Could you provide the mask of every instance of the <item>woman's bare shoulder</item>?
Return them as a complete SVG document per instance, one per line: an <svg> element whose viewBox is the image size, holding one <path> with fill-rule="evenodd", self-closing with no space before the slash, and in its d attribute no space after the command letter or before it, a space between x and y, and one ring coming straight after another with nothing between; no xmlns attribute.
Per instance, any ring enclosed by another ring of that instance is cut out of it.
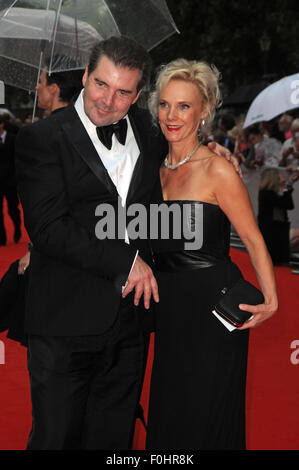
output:
<svg viewBox="0 0 299 470"><path fill-rule="evenodd" d="M213 176L221 178L230 179L240 178L235 169L232 163L228 161L225 157L218 155L208 149L209 155L211 158L207 161L209 161L208 169L210 176Z"/></svg>

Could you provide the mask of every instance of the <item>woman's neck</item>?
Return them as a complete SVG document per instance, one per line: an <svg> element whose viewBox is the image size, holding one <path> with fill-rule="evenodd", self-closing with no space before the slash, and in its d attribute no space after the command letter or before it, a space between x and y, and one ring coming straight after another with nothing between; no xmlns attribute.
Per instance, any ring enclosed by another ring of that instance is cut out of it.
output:
<svg viewBox="0 0 299 470"><path fill-rule="evenodd" d="M194 139L190 142L180 141L182 142L169 142L169 147L168 160L170 164L176 164L181 161L195 149L199 142L199 141Z"/></svg>

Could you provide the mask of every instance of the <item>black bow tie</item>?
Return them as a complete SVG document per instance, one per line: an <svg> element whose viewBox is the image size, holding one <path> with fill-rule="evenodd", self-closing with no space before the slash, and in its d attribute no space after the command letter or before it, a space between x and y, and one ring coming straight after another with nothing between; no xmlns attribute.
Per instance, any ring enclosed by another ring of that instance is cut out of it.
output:
<svg viewBox="0 0 299 470"><path fill-rule="evenodd" d="M118 122L107 126L97 127L96 129L98 137L103 144L110 150L112 146L112 136L114 132L116 136L116 137L121 144L125 145L126 140L127 128L127 123L126 119L122 119Z"/></svg>

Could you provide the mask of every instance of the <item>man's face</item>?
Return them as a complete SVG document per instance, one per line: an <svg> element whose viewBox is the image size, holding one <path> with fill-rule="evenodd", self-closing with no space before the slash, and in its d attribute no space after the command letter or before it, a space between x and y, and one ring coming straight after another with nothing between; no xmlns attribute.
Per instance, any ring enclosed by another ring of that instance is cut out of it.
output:
<svg viewBox="0 0 299 470"><path fill-rule="evenodd" d="M262 140L262 136L260 135L253 134L249 134L248 139L248 143L252 146L253 146Z"/></svg>
<svg viewBox="0 0 299 470"><path fill-rule="evenodd" d="M41 73L40 76L39 83L36 87L36 88L38 95L38 107L42 109L50 109L52 105L53 96L52 89L53 88L51 85L47 85L47 70L48 69L44 68Z"/></svg>
<svg viewBox="0 0 299 470"><path fill-rule="evenodd" d="M126 67L120 67L116 65L107 56L102 56L95 70L89 76L86 68L83 78L84 93L83 96L85 112L91 121L97 126L106 126L122 119L127 113L131 105L135 103L141 91L137 92L137 87L140 75L139 69L130 69Z"/></svg>
<svg viewBox="0 0 299 470"><path fill-rule="evenodd" d="M288 123L286 119L287 118L281 117L278 123L279 130L282 132L286 132L284 131L288 130Z"/></svg>

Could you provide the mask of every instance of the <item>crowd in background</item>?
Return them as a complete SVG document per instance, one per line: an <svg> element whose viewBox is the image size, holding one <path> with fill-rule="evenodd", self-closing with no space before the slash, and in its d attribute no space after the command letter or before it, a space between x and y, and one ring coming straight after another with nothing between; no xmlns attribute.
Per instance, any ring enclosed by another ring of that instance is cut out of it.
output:
<svg viewBox="0 0 299 470"><path fill-rule="evenodd" d="M299 252L299 224L290 223L288 211L297 211L296 202L299 198L299 188L294 184L299 176L299 112L285 113L270 121L259 123L244 129L243 126L245 118L245 114L238 114L224 109L219 112L210 128L205 130L201 136L203 143L214 141L229 149L238 160L242 169L244 182L246 185L262 232L273 260L274 264L284 264L289 262L290 257L292 252ZM32 123L32 114L29 113L23 121L18 117L13 117L9 114L0 114L5 128L10 134L16 134L21 127ZM39 117L35 116L34 121L47 117L52 111L44 105ZM39 90L41 95L43 90Z"/></svg>
<svg viewBox="0 0 299 470"><path fill-rule="evenodd" d="M227 147L238 159L242 169L244 181L247 186L251 200L255 210L260 228L266 242L274 264L279 265L288 264L292 252L299 252L299 227L291 226L288 211L296 209L296 201L299 195L298 188L294 184L299 176L299 117L295 114L289 114L285 113L270 121L259 123L243 129L243 124L245 119L243 115L236 117L230 114L224 114L220 116L213 129L205 136L205 140L214 140Z"/></svg>

